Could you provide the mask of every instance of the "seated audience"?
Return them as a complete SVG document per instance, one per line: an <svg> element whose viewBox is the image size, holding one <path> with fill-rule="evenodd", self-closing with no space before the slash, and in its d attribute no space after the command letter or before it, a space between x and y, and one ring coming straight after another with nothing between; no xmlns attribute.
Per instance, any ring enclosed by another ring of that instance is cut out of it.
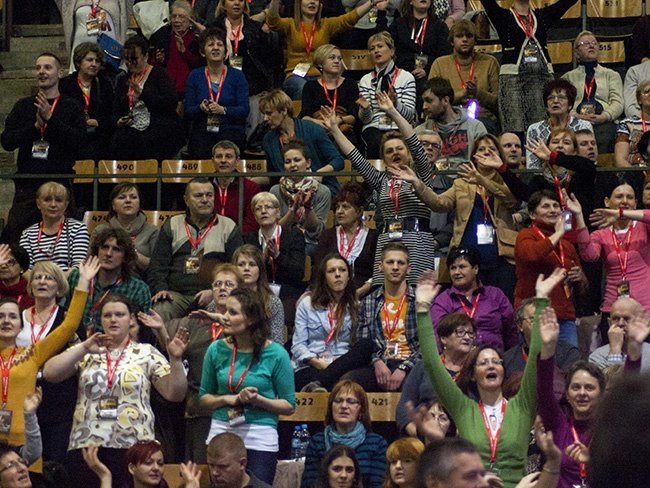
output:
<svg viewBox="0 0 650 488"><path fill-rule="evenodd" d="M410 270L409 249L402 242L389 242L382 249L379 269L384 273L384 283L360 302L357 338L372 340L370 365L349 372L346 377L360 384L367 391L400 391L405 378L420 358L420 348L415 326L415 308L413 288L407 283L407 276Z"/></svg>
<svg viewBox="0 0 650 488"><path fill-rule="evenodd" d="M151 65L165 68L174 82L179 102L184 99L188 77L191 71L199 66L201 62L199 45L193 23L193 8L194 2L191 3L185 0L175 0L170 6L170 22L154 32L149 40L152 52L150 59Z"/></svg>
<svg viewBox="0 0 650 488"><path fill-rule="evenodd" d="M353 449L358 461L362 484L364 488L381 488L386 464L386 457L387 442L383 437L372 432L368 398L366 393L360 385L352 381L341 381L335 385L328 397L327 408L325 419L325 430L314 435L308 445L306 454L304 471L301 486L305 488L311 488L315 486L319 465L326 452L336 445L344 445Z"/></svg>
<svg viewBox="0 0 650 488"><path fill-rule="evenodd" d="M259 226L252 208L252 201L261 190L258 184L247 178L215 177L212 181L219 198L215 203L215 210L221 215L225 215L237 223L239 219L239 186L243 183L243 213L242 232L247 233L256 231ZM212 147L212 160L215 173L225 173L238 172L237 168L240 161L240 149L234 142L227 140L221 140Z"/></svg>
<svg viewBox="0 0 650 488"><path fill-rule="evenodd" d="M326 131L316 123L293 117L292 103L288 95L280 90L275 90L260 98L260 109L270 129L264 137L263 145L268 171L285 172L283 148L286 144L297 139L303 141L306 145L312 161L312 170L319 173L326 173L334 171L342 171L344 167L344 161L342 156L329 138ZM335 177L321 174L323 184L328 187L334 196L339 190L340 186ZM278 178L272 178L273 183L277 183Z"/></svg>
<svg viewBox="0 0 650 488"><path fill-rule="evenodd" d="M517 277L514 306L518 307L521 301L534 295L535 281L539 275L548 276L558 266L566 271L566 279L562 287L557 287L550 292L550 300L560 322L560 340L577 347L578 343L576 324L575 296L583 293L589 285L581 267L581 263L575 248L564 236L566 231L560 200L557 192L546 189L535 192L528 201L528 209L532 223L531 227L523 229L517 237L515 245L515 257Z"/></svg>
<svg viewBox="0 0 650 488"><path fill-rule="evenodd" d="M387 113L386 107L381 107L377 98L379 93L386 93L390 98L394 107L402 118L411 123L416 117L416 85L414 76L405 69L400 69L395 63L395 41L389 33L384 31L373 35L368 41L368 50L375 66L373 71L363 76L359 84L360 97L357 103L360 107L359 118L362 124L362 130L361 134L365 148L365 156L369 159L377 159L382 156L380 149L383 135L389 131L398 130L399 126L395 118Z"/></svg>
<svg viewBox="0 0 650 488"><path fill-rule="evenodd" d="M625 116L629 118L641 114L640 105L637 95L637 89L641 82L650 79L650 64L642 63L628 69L625 75L623 88L624 96Z"/></svg>
<svg viewBox="0 0 650 488"><path fill-rule="evenodd" d="M347 183L333 200L334 215L336 226L325 230L320 236L314 257L314 268L319 267L325 255L335 252L341 255L348 263L351 269L351 278L357 297L361 298L367 294L371 288L378 235L378 231L374 229L369 229L365 224L364 210L368 207L361 185L354 183Z"/></svg>
<svg viewBox="0 0 650 488"><path fill-rule="evenodd" d="M306 255L313 256L320 236L325 228L331 204L331 194L326 186L318 182L317 177L303 176L290 176L291 173L304 173L312 170L312 157L307 144L300 140L294 140L283 145L282 150L284 161L284 170L288 175L281 178L279 184L274 185L270 191L277 199L280 204L280 217L279 224L283 227L297 226L304 234Z"/></svg>
<svg viewBox="0 0 650 488"><path fill-rule="evenodd" d="M558 78L545 82L543 90L543 96L549 116L549 120L544 120L531 124L526 131L526 142L533 140L539 140L546 141L553 130L561 128L568 129L575 131L586 129L593 131L592 123L569 114L574 106L577 95L577 89L572 83L562 78ZM526 164L527 168L541 168L543 164L541 159L533 151L528 151L526 155Z"/></svg>
<svg viewBox="0 0 650 488"><path fill-rule="evenodd" d="M472 246L462 246L457 248L451 248L447 258L447 263L452 283L452 287L439 294L434 301L431 308L431 316L436 332L443 318L451 313L465 314L475 322L475 345L488 344L500 350L504 350L518 344L518 334L515 326L512 305L501 289L491 286L485 286L478 277L480 272L481 257L477 248Z"/></svg>
<svg viewBox="0 0 650 488"><path fill-rule="evenodd" d="M647 131L646 126L646 116L650 118L650 75L649 78L639 83L636 89L636 99L640 107L640 111L637 115L633 115L621 120L618 127L615 148L615 164L619 167L628 167L643 164L643 160L637 149L637 145L643 134Z"/></svg>
<svg viewBox="0 0 650 488"><path fill-rule="evenodd" d="M148 282L153 296L154 308L165 321L182 316L196 298L200 308L208 304L211 298L211 291L203 289L211 283L212 268L220 262L229 262L234 252L243 242L239 229L233 221L227 217L218 215L214 208L214 187L207 178L194 178L187 184L184 199L187 206L187 213L173 216L164 223L154 248L148 273Z"/></svg>
<svg viewBox="0 0 650 488"><path fill-rule="evenodd" d="M85 224L74 219L66 217L66 211L70 202L70 195L66 187L58 183L50 181L41 185L36 192L36 204L41 213L42 222L32 225L23 231L20 238L20 245L29 254L30 260L29 264L30 270L38 261L51 261L58 265L67 275L86 257L90 238Z"/></svg>
<svg viewBox="0 0 650 488"><path fill-rule="evenodd" d="M78 159L87 159L98 160L107 158L110 139L114 126L112 118L112 107L114 95L112 82L103 68L104 60L104 52L98 44L93 42L85 42L78 45L73 53L72 58L76 71L60 80L59 89L61 93L75 99L82 105L86 119L86 139L79 149Z"/></svg>
<svg viewBox="0 0 650 488"><path fill-rule="evenodd" d="M125 42L122 54L129 72L118 75L113 106L113 119L118 126L111 140L111 151L112 159L122 160L151 158L159 160L172 158L185 143L184 130L180 119L176 112L178 96L172 79L165 69L148 63L148 42L142 36L133 36Z"/></svg>
<svg viewBox="0 0 650 488"><path fill-rule="evenodd" d="M149 402L152 385L167 400L175 402L183 401L188 386L181 357L188 341L187 330L180 330L166 348L170 362L153 346L132 341L129 332L136 320L135 310L127 298L121 295L111 294L103 300L100 311L101 325L105 332L92 335L81 344L67 350L48 361L43 370L43 377L50 382L59 382L78 374L79 380L78 396L69 447L67 465L70 483L78 486L99 487L98 479L83 460L82 449L94 445L99 447L99 457L112 473L115 486L122 486L130 477L126 461L127 449L137 442L153 441L154 429L154 416Z"/></svg>
<svg viewBox="0 0 650 488"><path fill-rule="evenodd" d="M589 31L581 31L574 40L574 52L579 65L578 67L564 74L563 78L571 82L577 89L576 107L571 111L577 118L588 121L592 124L601 153L612 153L614 149L614 140L616 136L616 126L614 122L623 112L623 84L620 76L616 71L604 67L598 63L599 44L593 33Z"/></svg>
<svg viewBox="0 0 650 488"><path fill-rule="evenodd" d="M388 446L386 453L387 462L386 471L382 488L417 488L417 471L416 473L417 462L425 447L422 441L409 437L396 440Z"/></svg>
<svg viewBox="0 0 650 488"><path fill-rule="evenodd" d="M339 124L343 126L342 131L349 137L356 138L355 127L358 121L358 107L356 103L359 98L359 88L356 80L341 76L346 68L343 62L340 49L332 44L325 44L315 51L312 64L320 71L321 76L314 80L308 80L303 89L301 109L299 118L314 122L329 131L321 115L321 106L329 106L334 110L339 118Z"/></svg>
<svg viewBox="0 0 650 488"><path fill-rule="evenodd" d="M100 268L96 276L91 283L89 297L87 301L82 320L82 325L89 335L97 331L103 332L99 310L109 293L125 295L137 311L148 312L151 306L151 294L147 284L134 275L137 254L131 237L126 231L109 227L96 234L89 249L89 256L97 256L100 262ZM71 289L74 289L79 279L79 272L76 268L70 273L68 280Z"/></svg>
<svg viewBox="0 0 650 488"><path fill-rule="evenodd" d="M23 275L29 268L29 256L25 250L15 242L11 244L0 244L0 299L5 298L14 298L22 311L34 305L34 298L28 291L28 284L27 280Z"/></svg>
<svg viewBox="0 0 650 488"><path fill-rule="evenodd" d="M468 20L460 20L452 25L446 42L451 45L453 50L451 54L438 57L427 72L428 78L442 77L450 81L454 92L454 105L462 105L467 107L469 101L474 100L478 103L477 118L491 134L498 134L498 102L499 80L499 64L495 57L487 53L475 52L475 42L477 33L475 24Z"/></svg>
<svg viewBox="0 0 650 488"><path fill-rule="evenodd" d="M207 438L209 443L216 435L226 432L232 432L242 437L248 453L248 468L265 483L272 483L275 473L279 446L277 428L279 415L292 415L295 410L295 389L289 356L282 346L269 340L269 319L265 304L253 290L242 288L233 291L227 301L227 311L224 318L224 332L226 338L215 341L208 348L204 361L199 397L201 407L213 411L211 428ZM213 454L208 447L208 463L213 462ZM227 364L230 364L230 374L224 373Z"/></svg>
<svg viewBox="0 0 650 488"><path fill-rule="evenodd" d="M283 308L282 303L277 294L277 288L270 285L267 279L267 275L262 252L258 247L250 244L244 244L236 249L232 257L232 264L238 267L243 279L244 283L242 287L248 289L257 295L261 300L265 309L266 319L269 325L269 339L281 345L285 343L284 329L285 325Z"/></svg>
<svg viewBox="0 0 650 488"><path fill-rule="evenodd" d="M192 122L188 143L188 151L192 159L207 159L212 153L213 146L220 141L233 141L242 153L245 149L246 141L246 121L249 114L248 84L242 71L226 64L226 31L215 28L208 28L202 32L199 38L199 48L206 61L208 66L195 69L191 72L187 81L187 91L185 99L185 115Z"/></svg>
<svg viewBox="0 0 650 488"><path fill-rule="evenodd" d="M153 249L159 233L159 228L147 221L147 217L142 210L142 195L138 186L130 182L117 183L111 192L110 197L111 204L107 216L108 223L97 226L93 232L91 241L101 232L109 228L124 230L132 239L136 254L135 271L139 278L145 280Z"/></svg>
<svg viewBox="0 0 650 488"><path fill-rule="evenodd" d="M515 322L520 332L520 336L523 340L520 343L505 351L503 355L505 374L506 379L518 372L523 372L530 357L530 348L533 328L535 307L535 302L534 298L526 298L520 302L515 314ZM557 341L556 345L555 364L563 373L566 373L571 365L580 359L580 352L578 348L563 341Z"/></svg>
<svg viewBox="0 0 650 488"><path fill-rule="evenodd" d="M260 192L254 196L251 202L251 207L260 229L243 235L244 243L253 245L262 251L268 281L273 290L278 291L283 304L285 323L292 326L296 311L296 301L304 291L304 285L301 278L305 275L305 238L302 231L296 226L280 226L281 213L279 200L275 195L269 192Z"/></svg>
<svg viewBox="0 0 650 488"><path fill-rule="evenodd" d="M314 488L362 488L361 476L359 463L354 449L344 444L332 446L324 455L319 467L318 476L315 481Z"/></svg>

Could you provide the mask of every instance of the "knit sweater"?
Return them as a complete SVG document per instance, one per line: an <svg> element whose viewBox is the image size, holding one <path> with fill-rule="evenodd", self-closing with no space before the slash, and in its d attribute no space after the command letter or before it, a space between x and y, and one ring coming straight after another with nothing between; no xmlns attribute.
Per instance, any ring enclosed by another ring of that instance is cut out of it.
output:
<svg viewBox="0 0 650 488"><path fill-rule="evenodd" d="M490 444L481 410L476 402L464 394L446 371L437 349L430 314L426 312L417 312L418 330L425 370L441 402L446 407L457 426L459 435L477 445L480 454L486 467L490 464ZM525 368L519 392L509 400L504 416L496 456L496 463L505 487L514 487L526 473L526 460L531 426L535 417L536 405L536 384L537 366L536 361L529 361ZM541 339L537 318L544 308L550 304L548 299L536 299L535 323L531 347L531 356L535 357L541 349Z"/></svg>

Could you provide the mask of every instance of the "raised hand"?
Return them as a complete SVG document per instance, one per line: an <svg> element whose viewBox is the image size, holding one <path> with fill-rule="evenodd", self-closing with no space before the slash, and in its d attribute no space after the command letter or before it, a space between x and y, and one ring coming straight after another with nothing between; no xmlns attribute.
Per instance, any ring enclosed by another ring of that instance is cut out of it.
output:
<svg viewBox="0 0 650 488"><path fill-rule="evenodd" d="M417 282L416 293L416 302L427 303L431 304L440 291L441 290L441 286L437 284L437 280L434 271L428 270L422 273Z"/></svg>
<svg viewBox="0 0 650 488"><path fill-rule="evenodd" d="M180 472L181 476L185 483L185 488L200 488L200 480L202 475L202 471L200 470L199 466L191 461L189 460L187 464L183 463L180 464Z"/></svg>
<svg viewBox="0 0 650 488"><path fill-rule="evenodd" d="M486 153L476 153L472 158L473 161L481 166L492 169L498 170L503 164L503 162L498 152L492 151L491 149Z"/></svg>
<svg viewBox="0 0 650 488"><path fill-rule="evenodd" d="M543 274L539 274L536 284L536 296L539 298L548 298L552 289L560 283L563 282L566 277L567 273L564 268L555 268L553 272L546 278L544 278Z"/></svg>
<svg viewBox="0 0 650 488"><path fill-rule="evenodd" d="M180 327L177 331L174 337L167 346L167 351L171 357L178 359L181 358L189 342L189 332L185 327Z"/></svg>
<svg viewBox="0 0 650 488"><path fill-rule="evenodd" d="M388 112L396 107L388 92L377 92L376 99L378 104L378 108L383 111L388 113Z"/></svg>
<svg viewBox="0 0 650 488"><path fill-rule="evenodd" d="M645 311L635 316L627 325L626 334L629 341L633 341L640 345L643 344L650 333L650 311Z"/></svg>
<svg viewBox="0 0 650 488"><path fill-rule="evenodd" d="M408 165L404 165L397 167L392 165L387 167L387 169L393 176L397 178L408 182L414 184L419 178L412 168Z"/></svg>
<svg viewBox="0 0 650 488"><path fill-rule="evenodd" d="M338 128L338 117L335 111L332 107L328 106L321 106L321 118L326 129L330 131L334 130Z"/></svg>
<svg viewBox="0 0 650 488"><path fill-rule="evenodd" d="M565 450L565 454L574 461L578 463L588 463L590 459L589 450L587 446L579 442L575 442L569 445Z"/></svg>
<svg viewBox="0 0 650 488"><path fill-rule="evenodd" d="M551 154L550 150L541 138L536 139L531 139L526 142L526 149L536 155L540 159L546 161L550 159Z"/></svg>
<svg viewBox="0 0 650 488"><path fill-rule="evenodd" d="M426 444L437 439L442 439L446 436L446 432L441 428L440 424L433 416L430 410L423 406L416 410L412 402L408 401L406 405L406 411L408 419L414 424L418 433L424 437Z"/></svg>
<svg viewBox="0 0 650 488"><path fill-rule="evenodd" d="M476 167L472 164L468 163L463 163L459 165L458 172L458 176L468 183L476 185L482 184L482 178Z"/></svg>
<svg viewBox="0 0 650 488"><path fill-rule="evenodd" d="M79 278L78 287L83 290L88 290L90 283L98 273L100 269L100 262L98 256L89 256L86 260L81 262L79 265Z"/></svg>
<svg viewBox="0 0 650 488"><path fill-rule="evenodd" d="M562 192L564 200L567 208L571 213L575 215L582 214L582 207L580 203L574 194L568 195L566 189L563 189Z"/></svg>
<svg viewBox="0 0 650 488"><path fill-rule="evenodd" d="M0 266L5 265L10 260L11 252L10 246L7 244L0 244Z"/></svg>
<svg viewBox="0 0 650 488"><path fill-rule="evenodd" d="M98 447L94 445L91 445L82 449L83 458L86 463L91 470L102 480L112 477L111 473L107 466L100 461L98 455Z"/></svg>
<svg viewBox="0 0 650 488"><path fill-rule="evenodd" d="M619 219L619 209L599 208L595 209L589 217L590 222L595 226L601 229L608 227L614 223Z"/></svg>
<svg viewBox="0 0 650 488"><path fill-rule="evenodd" d="M40 404L42 400L42 388L40 387L36 387L34 393L28 392L25 398L23 408L24 412L27 413L35 412Z"/></svg>
<svg viewBox="0 0 650 488"><path fill-rule="evenodd" d="M210 325L213 323L217 323L223 326L223 315L215 312L209 312L200 308L199 310L192 311L189 315L190 318L195 318L201 320L202 325Z"/></svg>
<svg viewBox="0 0 650 488"><path fill-rule="evenodd" d="M546 307L539 316L539 327L543 345L541 355L541 359L546 359L554 355L559 335L559 325L555 311L552 307Z"/></svg>
<svg viewBox="0 0 650 488"><path fill-rule="evenodd" d="M151 309L148 314L143 312L138 312L138 318L142 324L154 330L161 330L164 326L164 322L162 318L158 313Z"/></svg>
<svg viewBox="0 0 650 488"><path fill-rule="evenodd" d="M112 337L104 333L95 333L86 339L82 344L87 353L94 354L103 353L107 347L110 347L113 341Z"/></svg>
<svg viewBox="0 0 650 488"><path fill-rule="evenodd" d="M370 105L367 99L364 98L366 97L361 96L356 100L356 104L361 108L365 110L367 110L368 109Z"/></svg>

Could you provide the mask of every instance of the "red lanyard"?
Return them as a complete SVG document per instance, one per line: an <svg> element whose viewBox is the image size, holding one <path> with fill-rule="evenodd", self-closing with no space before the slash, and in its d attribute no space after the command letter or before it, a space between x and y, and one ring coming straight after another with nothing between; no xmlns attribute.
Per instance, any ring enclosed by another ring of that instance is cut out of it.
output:
<svg viewBox="0 0 650 488"><path fill-rule="evenodd" d="M132 75L131 78L133 84L138 85L143 81L148 74L152 67L151 65L147 64L144 69L141 75L136 79L135 75ZM128 100L130 109L132 109L134 104L133 101L134 89L132 85L128 90L127 97L128 95Z"/></svg>
<svg viewBox="0 0 650 488"><path fill-rule="evenodd" d="M227 199L228 191L228 186L224 189L222 189L220 185L217 183L217 187L219 195L219 199L221 206L221 215L225 215Z"/></svg>
<svg viewBox="0 0 650 488"><path fill-rule="evenodd" d="M339 226L339 253L343 258L347 260L352 250L355 243L356 239L361 231L363 226L358 226L357 230L349 243L346 250L344 243L346 236L342 226Z"/></svg>
<svg viewBox="0 0 650 488"><path fill-rule="evenodd" d="M233 395L240 387L245 377L249 371L251 367L252 363L252 358L249 364L243 372L235 386L232 385L233 378L235 366L235 362L237 353L237 346L234 342L232 352L230 368L228 376L228 388Z"/></svg>
<svg viewBox="0 0 650 488"><path fill-rule="evenodd" d="M58 307L57 308L56 302L53 306L47 319L42 325L39 333L36 336L34 332L35 324L35 306L32 307L30 323L31 329L31 339L32 345L39 341L46 329L47 325L54 315Z"/></svg>
<svg viewBox="0 0 650 488"><path fill-rule="evenodd" d="M112 389L113 383L113 379L117 370L117 369L126 349L127 349L130 343L130 339L128 339L125 345L116 361L114 367L111 368L112 361L110 356L110 352L106 349L107 374L107 386L109 390Z"/></svg>
<svg viewBox="0 0 650 488"><path fill-rule="evenodd" d="M195 241L191 233L190 228L186 219L185 223L186 232L193 251L195 251L205 237L215 224L218 218L217 214L205 229L202 233L200 233Z"/></svg>
<svg viewBox="0 0 650 488"><path fill-rule="evenodd" d="M306 52L308 56L310 55L313 42L315 34L316 26L316 25L315 21L312 25L311 33L309 38L308 40L304 22L301 22L301 26L303 35L305 42L305 46Z"/></svg>
<svg viewBox="0 0 650 488"><path fill-rule="evenodd" d="M40 244L42 236L44 223L42 222L40 223L38 232L37 237L37 246L38 250L44 254L49 259L47 260L52 260L56 247L61 236L65 221L64 219L60 225L54 242L50 248L50 251L45 251L41 249Z"/></svg>
<svg viewBox="0 0 650 488"><path fill-rule="evenodd" d="M51 105L50 111L50 115L52 115L59 101L60 97L56 97ZM48 124L45 122L43 126L40 129L41 139L45 138L44 137L44 134ZM645 129L645 121L644 123L644 131Z"/></svg>
<svg viewBox="0 0 650 488"><path fill-rule="evenodd" d="M595 84L595 74L588 85L585 80L584 86L585 92L587 96L586 100L590 100L592 97L593 88Z"/></svg>
<svg viewBox="0 0 650 488"><path fill-rule="evenodd" d="M501 411L502 421L495 435L492 435L492 431L489 420L487 416L483 402L479 402L479 407L481 411L489 440L490 446L490 462L493 463L495 462L499 439L501 432L507 404L505 399L503 399L502 404Z"/></svg>
<svg viewBox="0 0 650 488"><path fill-rule="evenodd" d="M453 373L452 379L455 383L456 382L461 371L452 371L447 368L446 367L446 362L447 362L446 358L444 354L443 353L440 357L443 365L447 370Z"/></svg>
<svg viewBox="0 0 650 488"><path fill-rule="evenodd" d="M460 303L466 315L473 319L475 315L481 295L480 291L476 296L471 311L468 308L464 303L462 297L460 297Z"/></svg>
<svg viewBox="0 0 650 488"><path fill-rule="evenodd" d="M6 364L0 354L0 368L2 376L2 396L3 408L5 407L7 402L8 396L8 391L10 371L13 364L13 359L15 355L17 350L15 345L8 359Z"/></svg>
<svg viewBox="0 0 650 488"><path fill-rule="evenodd" d="M280 250L281 234L281 230L282 230L280 225L276 224L276 229L274 232L274 236L277 249ZM273 256L269 255L269 260L271 268L272 276L272 282L275 283L275 279L277 268L277 264Z"/></svg>
<svg viewBox="0 0 650 488"><path fill-rule="evenodd" d="M238 55L238 49L240 38L241 32L243 27L243 23L244 21L242 17L241 23L237 31L236 32L233 30L232 34L234 38L234 43L233 50L235 55Z"/></svg>
<svg viewBox="0 0 650 488"><path fill-rule="evenodd" d="M633 227L633 223L631 221L625 236L623 240L625 244L624 255L623 260L621 257L620 243L619 242L613 227L613 225L611 229L612 239L615 247L615 251L619 262L624 280L626 279L628 258L631 239Z"/></svg>
<svg viewBox="0 0 650 488"><path fill-rule="evenodd" d="M567 128L569 125L571 117L570 115L567 115L566 122L561 128ZM551 118L550 120L549 118L549 126L551 130L551 131L555 128L553 123Z"/></svg>
<svg viewBox="0 0 650 488"><path fill-rule="evenodd" d="M339 79L337 76L336 83L335 81L336 86L334 90L333 99L333 100L330 98L326 84L325 80L321 77L321 85L322 85L325 96L329 103L331 104L333 111L336 111L337 104L338 86Z"/></svg>
<svg viewBox="0 0 650 488"><path fill-rule="evenodd" d="M641 112L641 115L642 127L644 134L646 131L646 121L645 116L643 112Z"/></svg>
<svg viewBox="0 0 650 488"><path fill-rule="evenodd" d="M554 248L553 253L560 263L562 268L565 268L565 252L562 245L562 244L561 240L558 244L560 254L558 255ZM541 237L545 239L547 238L535 224L533 224L533 228Z"/></svg>
<svg viewBox="0 0 650 488"><path fill-rule="evenodd" d="M120 276L110 288L106 290L96 303L95 303L90 312L90 317L93 317L96 311L97 311L101 304L108 294L110 292L118 285L122 282L122 276ZM97 279L97 277L91 281L90 286L90 303L92 303L94 298L95 287L95 283Z"/></svg>
<svg viewBox="0 0 650 488"><path fill-rule="evenodd" d="M486 191L484 187L480 185L478 185L479 190L479 194L482 200L483 204L483 211L484 223L487 223L487 219L489 211L489 197L490 196L486 195Z"/></svg>
<svg viewBox="0 0 650 488"><path fill-rule="evenodd" d="M91 8L91 18L96 18L97 11L101 0L97 0L96 3L94 0L90 3L92 3Z"/></svg>
<svg viewBox="0 0 650 488"><path fill-rule="evenodd" d="M88 96L84 90L84 87L80 78L78 76L77 80L80 90L81 88L82 95L84 99L84 113L88 115L90 100L90 89L91 87L88 88ZM92 87L92 83L91 81L91 85Z"/></svg>
<svg viewBox="0 0 650 488"><path fill-rule="evenodd" d="M399 194L404 181L400 181L398 186L395 178L392 178L389 183L389 197L393 203L395 211L395 215L399 215Z"/></svg>
<svg viewBox="0 0 650 488"><path fill-rule="evenodd" d="M424 40L426 32L426 29L428 21L428 17L425 17L416 36L415 31L415 23L412 30L412 38L414 38L420 49L421 53L423 49Z"/></svg>
<svg viewBox="0 0 650 488"><path fill-rule="evenodd" d="M331 305L328 305L328 319L330 327L330 331L327 336L325 342L326 345L329 345L330 342L337 330L342 318L342 308L338 307L336 320L334 320L332 309Z"/></svg>
<svg viewBox="0 0 650 488"><path fill-rule="evenodd" d="M526 35L528 39L532 38L534 34L533 29L534 31L534 21L532 13L532 9L529 9L527 17L528 19L528 25L527 27L522 18L515 8L511 8L511 10L514 14L518 24L522 29Z"/></svg>
<svg viewBox="0 0 650 488"><path fill-rule="evenodd" d="M464 81L463 80L461 72L461 68L457 58L454 59L458 75L459 75L460 80L462 88L465 89L466 87L466 82ZM473 75L475 67L475 58L473 55L467 80L468 82L473 80Z"/></svg>
<svg viewBox="0 0 650 488"><path fill-rule="evenodd" d="M384 303L383 308L385 328L386 328L387 336L390 339L393 333L396 329L402 309L406 300L408 287L406 288L403 295L402 294L401 300L392 322L389 319L389 313L387 305L387 299L384 295Z"/></svg>
<svg viewBox="0 0 650 488"><path fill-rule="evenodd" d="M216 325L218 324L214 321L211 325L211 333L212 341L214 341L218 339L222 333L224 328L222 325Z"/></svg>
<svg viewBox="0 0 650 488"><path fill-rule="evenodd" d="M528 362L529 354L526 352L525 347L526 346L522 345L522 354L526 363Z"/></svg>
<svg viewBox="0 0 650 488"><path fill-rule="evenodd" d="M560 181L558 176L554 175L554 179L555 183L558 193L562 209L566 209L566 205L562 191L563 188ZM571 175L567 175L565 182L564 188L568 188L571 179Z"/></svg>
<svg viewBox="0 0 650 488"><path fill-rule="evenodd" d="M585 463L579 463L580 467L580 475L582 482L583 486L586 486L585 482L587 475L587 468ZM570 420L571 429L574 440L577 443L581 443L574 424L574 420L572 417Z"/></svg>
<svg viewBox="0 0 650 488"><path fill-rule="evenodd" d="M223 86L223 81L225 77L227 69L224 67L222 68L218 84L218 90L217 88L216 98L212 88L212 84L209 70L206 66L205 70L205 74L209 92L210 100L216 103L218 103Z"/></svg>

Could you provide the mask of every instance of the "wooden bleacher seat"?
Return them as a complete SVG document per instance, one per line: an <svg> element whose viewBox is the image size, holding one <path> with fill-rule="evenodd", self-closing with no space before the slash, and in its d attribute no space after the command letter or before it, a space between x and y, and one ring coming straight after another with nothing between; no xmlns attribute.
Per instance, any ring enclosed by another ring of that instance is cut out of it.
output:
<svg viewBox="0 0 650 488"><path fill-rule="evenodd" d="M311 256L305 256L305 273L302 281L305 282L309 283L311 281L312 263Z"/></svg>
<svg viewBox="0 0 650 488"><path fill-rule="evenodd" d="M252 173L267 172L267 161L264 159L240 159L236 169L240 172L247 173Z"/></svg>
<svg viewBox="0 0 650 488"><path fill-rule="evenodd" d="M638 17L642 15L642 2L638 0L587 0L587 17L592 18L627 18Z"/></svg>
<svg viewBox="0 0 650 488"><path fill-rule="evenodd" d="M379 171L385 171L386 169L383 159L371 159L367 161L372 165L370 166L372 166Z"/></svg>
<svg viewBox="0 0 650 488"><path fill-rule="evenodd" d="M163 175L173 173L175 176L163 176L162 179L163 183L168 183L185 184L192 178L204 173L214 173L214 166L211 159L199 160L181 160L163 160L161 164L161 171Z"/></svg>
<svg viewBox="0 0 650 488"><path fill-rule="evenodd" d="M83 218L83 222L86 226L88 228L88 232L92 235L93 231L98 225L108 223L107 217L108 213L107 211L86 211Z"/></svg>
<svg viewBox="0 0 650 488"><path fill-rule="evenodd" d="M597 166L600 167L614 167L615 165L615 157L614 153L602 153L598 155Z"/></svg>
<svg viewBox="0 0 650 488"><path fill-rule="evenodd" d="M376 211L369 210L365 212L365 222L367 227L371 229L376 229L375 212Z"/></svg>
<svg viewBox="0 0 650 488"><path fill-rule="evenodd" d="M553 65L567 64L572 63L573 59L573 41L561 41L559 42L549 42L547 45L548 51Z"/></svg>
<svg viewBox="0 0 650 488"><path fill-rule="evenodd" d="M328 220L327 218L325 229L329 229L333 227L336 224L335 219L334 213L331 209L328 214Z"/></svg>
<svg viewBox="0 0 650 488"><path fill-rule="evenodd" d="M475 51L488 54L494 54L502 52L502 45L499 43L493 43L489 44L475 44Z"/></svg>
<svg viewBox="0 0 650 488"><path fill-rule="evenodd" d="M76 174L95 174L95 170L96 168L94 160L76 160L73 169ZM74 178L73 182L74 184L85 183L93 183L93 178Z"/></svg>
<svg viewBox="0 0 650 488"><path fill-rule="evenodd" d="M152 183L157 181L157 176L141 177L137 175L146 174L154 174L158 173L158 162L154 159L146 159L142 160L127 160L123 161L113 160L100 160L98 164L98 173L105 176L99 178L99 183L118 183L124 181L129 181L135 183Z"/></svg>
<svg viewBox="0 0 650 488"><path fill-rule="evenodd" d="M581 1L577 1L564 15L561 19L576 19L581 17L582 13L581 5ZM543 8L551 3L555 3L548 0L531 0L530 2L531 6L535 9ZM499 3L503 6L502 2Z"/></svg>
<svg viewBox="0 0 650 488"><path fill-rule="evenodd" d="M157 226L157 227L161 227L165 223L167 219L174 215L184 212L180 211L161 211L155 210L153 211L143 211L143 212L147 218L147 221Z"/></svg>
<svg viewBox="0 0 650 488"><path fill-rule="evenodd" d="M294 414L290 416L280 416L280 421L301 422L323 422L327 409L327 400L329 393L323 392L313 393L296 393L296 410ZM370 418L372 422L394 422L396 408L402 393L388 392L380 392L378 393L368 393Z"/></svg>
<svg viewBox="0 0 650 488"><path fill-rule="evenodd" d="M623 40L619 38L611 39L599 37L599 48L598 61L603 64L624 63L625 61L625 45Z"/></svg>
<svg viewBox="0 0 650 488"><path fill-rule="evenodd" d="M338 183L345 184L349 182L352 181L353 176L337 176ZM350 160L346 159L344 161L344 166L343 171L352 171L352 164Z"/></svg>
<svg viewBox="0 0 650 488"><path fill-rule="evenodd" d="M180 474L180 464L165 464L164 467L163 477L168 484L170 488L180 488L184 486L184 482ZM200 481L200 486L205 487L209 486L210 482L209 470L207 465L198 465L198 466L202 473Z"/></svg>
<svg viewBox="0 0 650 488"><path fill-rule="evenodd" d="M355 50L353 49L341 49L341 55L347 70L354 71L369 71L374 69L374 64L371 58L369 51L364 49Z"/></svg>
<svg viewBox="0 0 650 488"><path fill-rule="evenodd" d="M301 111L301 108L302 104L301 100L292 100L292 104L293 114L294 117L298 117Z"/></svg>

